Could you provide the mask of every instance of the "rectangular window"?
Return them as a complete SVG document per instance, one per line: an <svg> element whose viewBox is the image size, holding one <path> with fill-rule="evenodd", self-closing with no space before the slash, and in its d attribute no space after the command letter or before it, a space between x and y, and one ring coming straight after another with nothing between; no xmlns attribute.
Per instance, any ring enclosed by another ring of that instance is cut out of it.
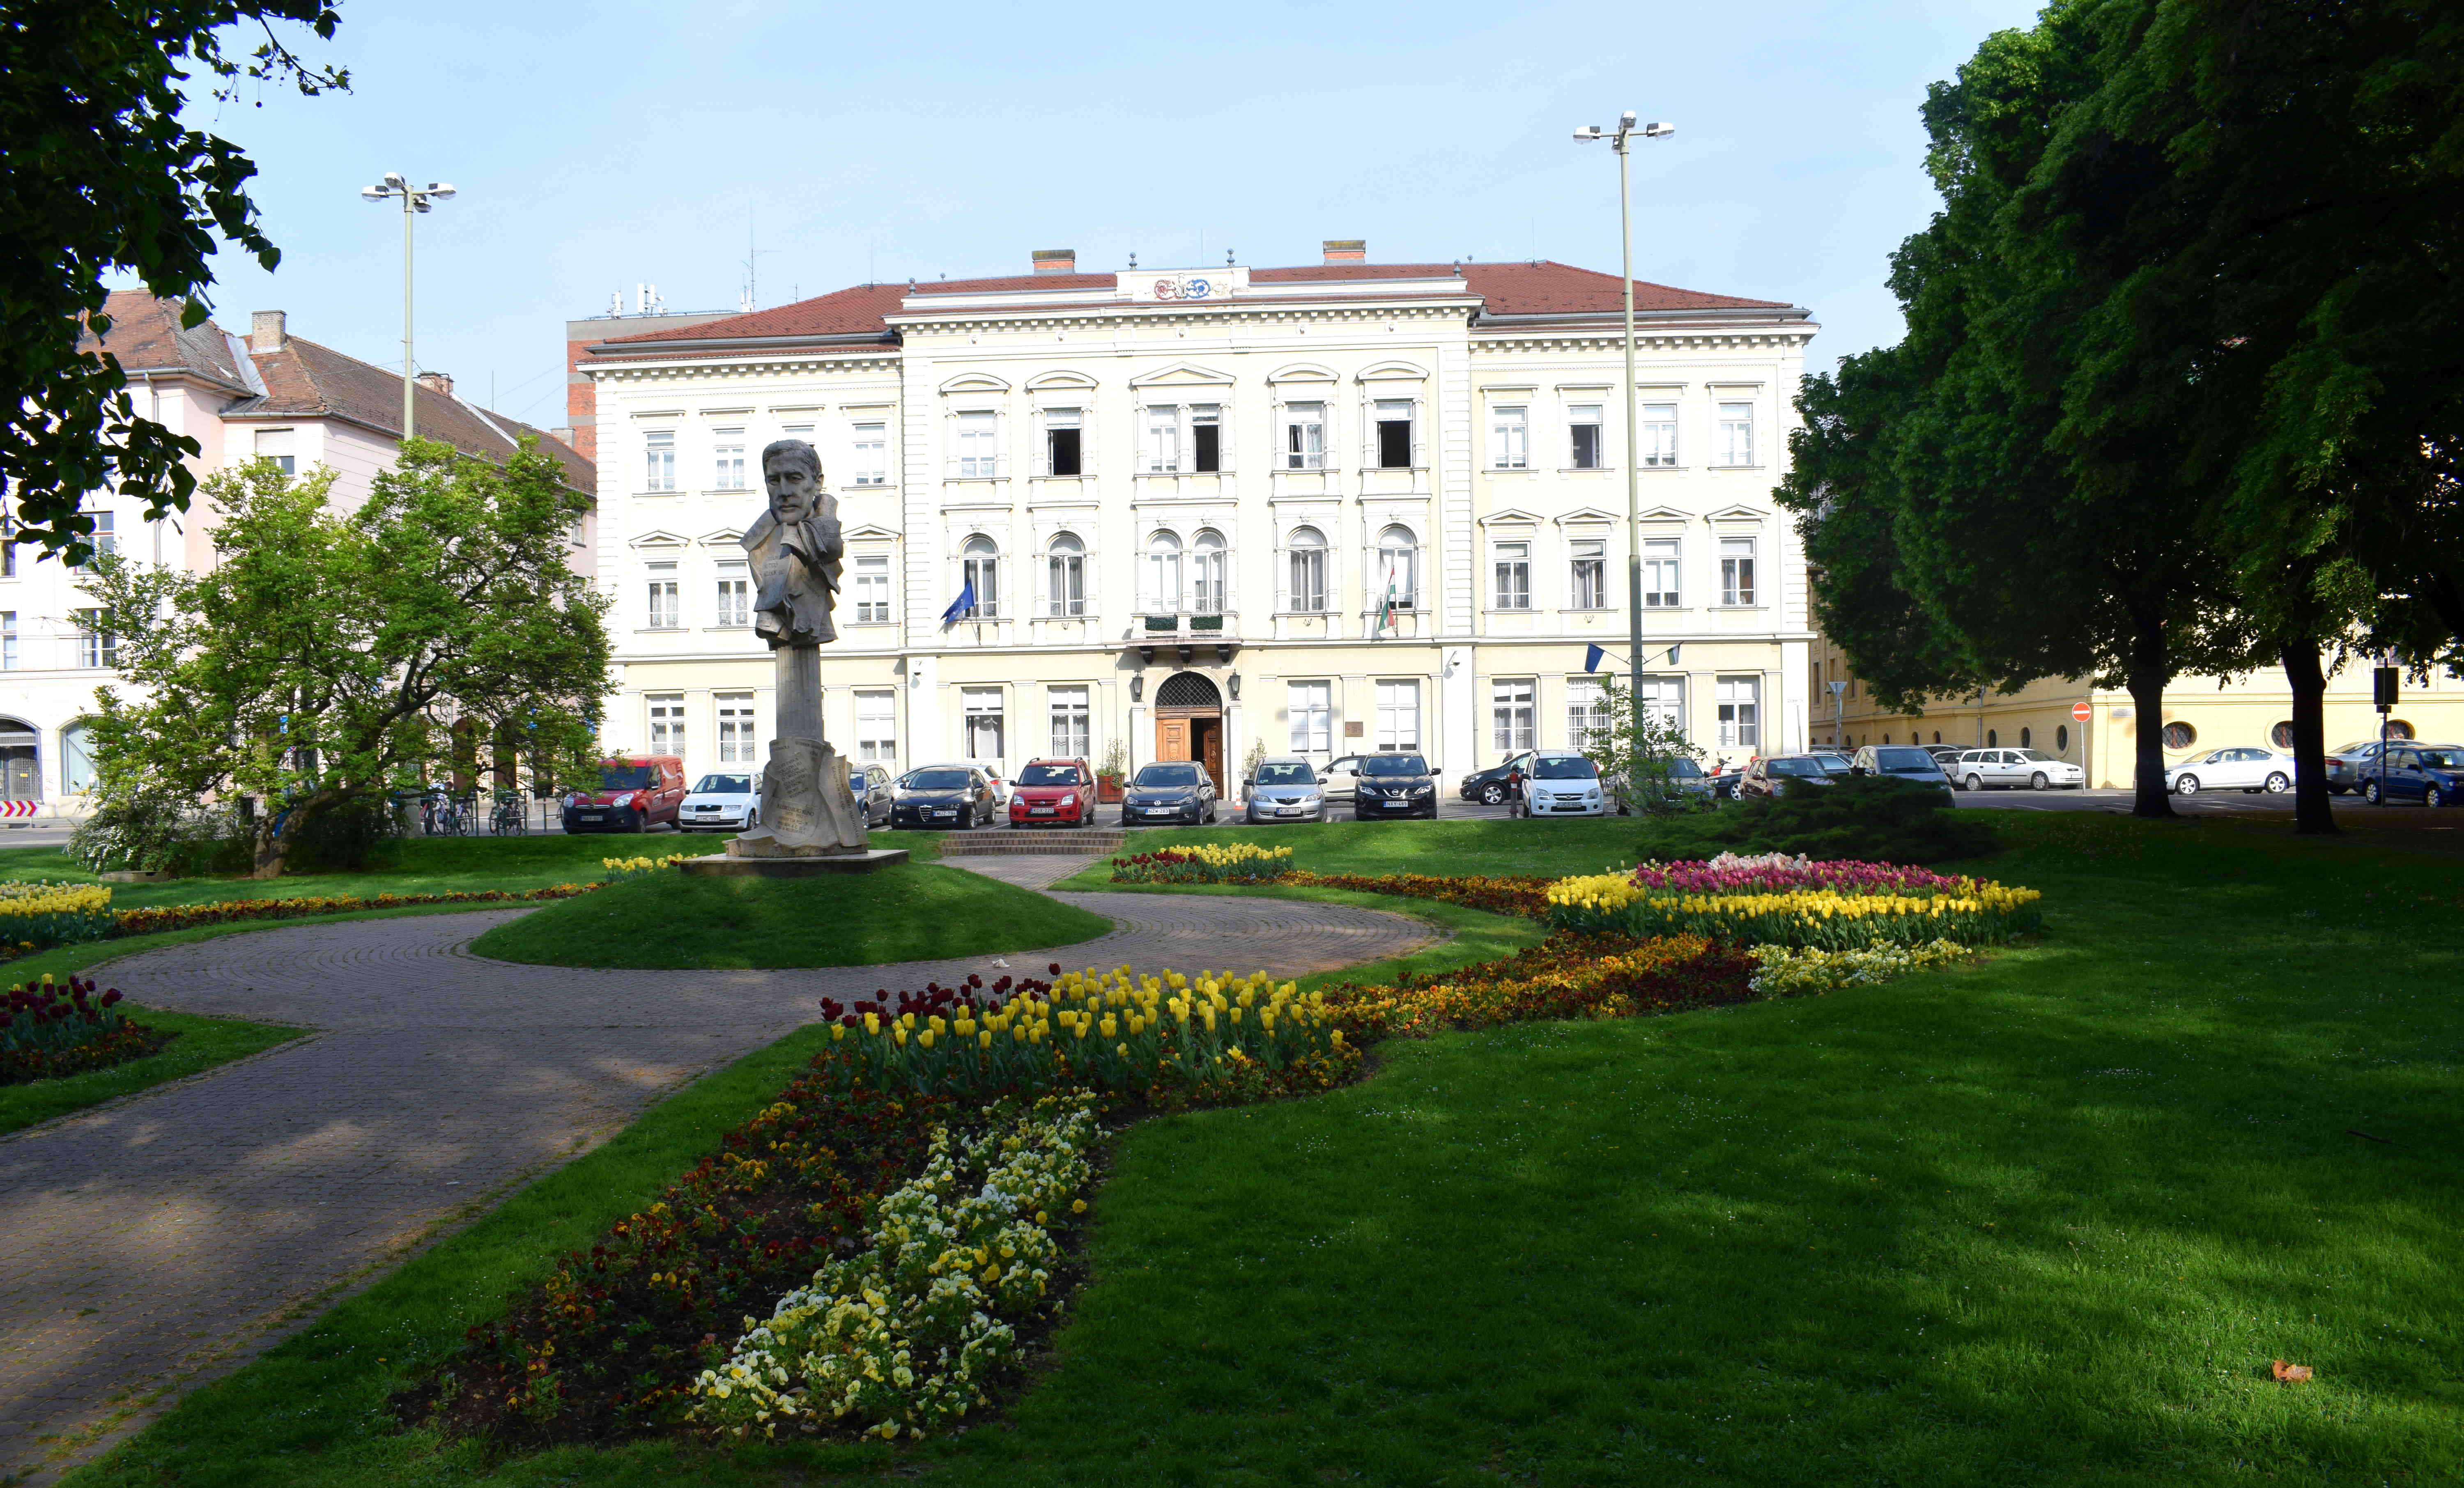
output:
<svg viewBox="0 0 2464 1488"><path fill-rule="evenodd" d="M253 454L260 459L271 459L285 476L296 473L296 430L289 428L264 428L253 431Z"/></svg>
<svg viewBox="0 0 2464 1488"><path fill-rule="evenodd" d="M1601 681L1595 677L1587 676L1568 679L1568 735L1571 746L1581 750L1594 746L1605 739L1608 722L1605 689Z"/></svg>
<svg viewBox="0 0 2464 1488"><path fill-rule="evenodd" d="M13 611L0 612L0 670L13 670L18 668L18 645L17 613Z"/></svg>
<svg viewBox="0 0 2464 1488"><path fill-rule="evenodd" d="M1681 677L1646 677L1641 679L1638 693L1642 716L1675 728L1683 728L1683 696L1684 679Z"/></svg>
<svg viewBox="0 0 2464 1488"><path fill-rule="evenodd" d="M1053 476L1077 476L1082 474L1083 434L1081 410L1073 408L1045 410L1046 474Z"/></svg>
<svg viewBox="0 0 2464 1488"><path fill-rule="evenodd" d="M1191 470L1202 473L1214 473L1222 470L1221 405L1202 405L1193 406L1191 413Z"/></svg>
<svg viewBox="0 0 2464 1488"><path fill-rule="evenodd" d="M714 489L719 491L741 491L746 489L744 429L738 428L714 428L715 477Z"/></svg>
<svg viewBox="0 0 2464 1488"><path fill-rule="evenodd" d="M1419 683L1416 680L1375 682L1377 746L1378 752L1417 752L1419 748Z"/></svg>
<svg viewBox="0 0 2464 1488"><path fill-rule="evenodd" d="M1145 470L1152 473L1171 473L1179 470L1179 408L1176 406L1149 406L1146 413Z"/></svg>
<svg viewBox="0 0 2464 1488"><path fill-rule="evenodd" d="M1570 467L1578 470L1597 470L1603 468L1601 440L1603 405L1572 405L1569 409Z"/></svg>
<svg viewBox="0 0 2464 1488"><path fill-rule="evenodd" d="M679 600L678 562L652 562L648 565L648 627L652 628L676 628L682 625Z"/></svg>
<svg viewBox="0 0 2464 1488"><path fill-rule="evenodd" d="M1743 467L1754 464L1752 405L1749 403L1724 403L1719 405L1721 465Z"/></svg>
<svg viewBox="0 0 2464 1488"><path fill-rule="evenodd" d="M1293 470L1319 470L1325 469L1325 405L1321 403L1298 403L1285 405L1285 442L1286 469Z"/></svg>
<svg viewBox="0 0 2464 1488"><path fill-rule="evenodd" d="M1673 404L1648 404L1641 407L1638 428L1639 442L1639 463L1645 468L1674 468L1677 463L1677 406Z"/></svg>
<svg viewBox="0 0 2464 1488"><path fill-rule="evenodd" d="M886 555L864 555L856 558L854 564L854 595L857 623L888 623L891 618L890 558Z"/></svg>
<svg viewBox="0 0 2464 1488"><path fill-rule="evenodd" d="M1377 461L1379 467L1385 469L1410 469L1414 463L1413 454L1414 405L1412 400L1377 400L1375 405Z"/></svg>
<svg viewBox="0 0 2464 1488"><path fill-rule="evenodd" d="M675 434L669 430L649 431L646 436L647 451L645 490L655 493L675 491Z"/></svg>
<svg viewBox="0 0 2464 1488"><path fill-rule="evenodd" d="M1496 543L1493 561L1494 582L1492 599L1493 606L1500 610L1527 610L1531 607L1529 582L1529 543L1517 541Z"/></svg>
<svg viewBox="0 0 2464 1488"><path fill-rule="evenodd" d="M1002 690L998 688L963 688L961 691L966 758L998 764L1004 756L1004 730Z"/></svg>
<svg viewBox="0 0 2464 1488"><path fill-rule="evenodd" d="M1681 601L1680 571L1680 541L1674 538L1655 538L1644 541L1641 566L1643 602L1646 607L1679 607Z"/></svg>
<svg viewBox="0 0 2464 1488"><path fill-rule="evenodd" d="M1756 602L1755 579L1755 542L1752 537L1722 538L1721 545L1722 604L1731 606L1753 606Z"/></svg>
<svg viewBox="0 0 2464 1488"><path fill-rule="evenodd" d="M718 563L716 582L716 624L723 627L749 626L749 576L747 563L731 561Z"/></svg>
<svg viewBox="0 0 2464 1488"><path fill-rule="evenodd" d="M718 759L721 764L753 764L757 759L756 721L753 693L718 693L715 697L718 744Z"/></svg>
<svg viewBox="0 0 2464 1488"><path fill-rule="evenodd" d="M1529 468L1529 430L1528 408L1521 406L1502 406L1491 409L1490 466L1496 470L1521 470Z"/></svg>
<svg viewBox="0 0 2464 1488"><path fill-rule="evenodd" d="M854 424L852 430L852 484L858 486L880 486L886 484L886 423L871 422Z"/></svg>
<svg viewBox="0 0 2464 1488"><path fill-rule="evenodd" d="M895 691L886 690L860 690L855 694L856 736L859 762L889 763L895 757Z"/></svg>
<svg viewBox="0 0 2464 1488"><path fill-rule="evenodd" d="M1331 681L1302 681L1287 683L1287 703L1290 749L1297 754L1329 753L1331 748Z"/></svg>
<svg viewBox="0 0 2464 1488"><path fill-rule="evenodd" d="M649 752L655 755L684 755L686 742L683 699L681 694L646 694L649 717Z"/></svg>
<svg viewBox="0 0 2464 1488"><path fill-rule="evenodd" d="M1051 754L1066 758L1086 758L1091 755L1089 689L1084 686L1047 689Z"/></svg>
<svg viewBox="0 0 2464 1488"><path fill-rule="evenodd" d="M1607 607L1605 539L1578 539L1571 541L1571 566L1570 607L1576 609L1602 609Z"/></svg>
<svg viewBox="0 0 2464 1488"><path fill-rule="evenodd" d="M1534 679L1499 679L1492 682L1492 740L1494 748L1504 754L1535 748Z"/></svg>
<svg viewBox="0 0 2464 1488"><path fill-rule="evenodd" d="M1759 746L1758 716L1759 677L1722 677L1717 682L1718 734L1720 748L1754 748Z"/></svg>
<svg viewBox="0 0 2464 1488"><path fill-rule="evenodd" d="M17 578L15 554L16 540L13 535L13 524L9 524L5 527L0 527L0 578Z"/></svg>
<svg viewBox="0 0 2464 1488"><path fill-rule="evenodd" d="M117 550L116 514L108 511L92 513L93 528L89 540L97 556L115 555Z"/></svg>
<svg viewBox="0 0 2464 1488"><path fill-rule="evenodd" d="M990 478L998 473L998 414L993 410L960 412L957 417L957 474L959 478Z"/></svg>

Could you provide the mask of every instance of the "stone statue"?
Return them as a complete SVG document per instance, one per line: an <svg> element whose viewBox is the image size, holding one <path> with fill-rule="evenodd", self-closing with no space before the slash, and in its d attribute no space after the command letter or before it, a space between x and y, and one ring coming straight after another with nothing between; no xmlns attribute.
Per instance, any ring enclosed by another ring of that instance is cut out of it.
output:
<svg viewBox="0 0 2464 1488"><path fill-rule="evenodd" d="M802 439L775 441L762 450L762 470L770 506L741 538L758 589L754 603L756 630L774 651L778 718L760 790L760 824L730 842L730 857L805 857L866 852L866 825L854 803L848 765L823 737L819 646L836 639L830 612L842 572L844 547L834 498L821 490L823 470L816 450Z"/></svg>

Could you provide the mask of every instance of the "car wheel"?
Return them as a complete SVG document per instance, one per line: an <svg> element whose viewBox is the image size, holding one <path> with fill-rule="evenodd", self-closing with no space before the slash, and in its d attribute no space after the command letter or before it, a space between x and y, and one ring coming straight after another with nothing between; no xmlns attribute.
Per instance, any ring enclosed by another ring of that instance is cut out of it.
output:
<svg viewBox="0 0 2464 1488"><path fill-rule="evenodd" d="M2424 806L2431 808L2437 808L2447 803L2440 787L2434 782L2425 784Z"/></svg>
<svg viewBox="0 0 2464 1488"><path fill-rule="evenodd" d="M973 807L961 807L957 819L955 829L960 831L970 831L974 828Z"/></svg>
<svg viewBox="0 0 2464 1488"><path fill-rule="evenodd" d="M638 810L632 813L630 822L627 830L630 833L639 834L647 831L647 816L642 812Z"/></svg>
<svg viewBox="0 0 2464 1488"><path fill-rule="evenodd" d="M1963 789L1973 792L1982 790L1983 785L1981 777L1970 773L1965 779Z"/></svg>
<svg viewBox="0 0 2464 1488"><path fill-rule="evenodd" d="M1503 785L1497 782L1489 782L1482 787L1479 799L1485 805L1495 806L1505 801L1507 794Z"/></svg>
<svg viewBox="0 0 2464 1488"><path fill-rule="evenodd" d="M2264 791L2273 794L2280 794L2290 789L2292 782L2289 777L2279 771L2269 775L2264 783Z"/></svg>
<svg viewBox="0 0 2464 1488"><path fill-rule="evenodd" d="M2197 795L2201 787L2200 782L2196 777L2191 775L2183 775L2176 782L2175 789L2177 793L2186 796Z"/></svg>
<svg viewBox="0 0 2464 1488"><path fill-rule="evenodd" d="M2376 780L2365 781L2360 792L2366 803L2375 806L2383 803L2379 784Z"/></svg>
<svg viewBox="0 0 2464 1488"><path fill-rule="evenodd" d="M2037 791L2043 791L2049 788L2049 778L2043 772L2036 772L2031 777L2031 789Z"/></svg>

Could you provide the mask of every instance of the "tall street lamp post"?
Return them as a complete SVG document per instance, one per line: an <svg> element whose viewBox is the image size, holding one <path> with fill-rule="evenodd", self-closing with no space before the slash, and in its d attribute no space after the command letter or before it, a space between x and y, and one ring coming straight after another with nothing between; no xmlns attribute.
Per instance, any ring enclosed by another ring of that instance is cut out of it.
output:
<svg viewBox="0 0 2464 1488"><path fill-rule="evenodd" d="M1577 142L1611 141L1619 167L1624 336L1624 382L1621 399L1625 427L1629 541L1628 566L1630 626L1629 666L1630 707L1639 711L1643 662L1641 563L1639 520L1639 437L1635 409L1637 373L1630 196L1630 141L1637 133L1647 140L1673 136L1674 123L1656 121L1638 126L1636 113L1626 110L1613 135L1595 124L1574 131ZM1630 766L1630 777L1639 787L1639 758Z"/></svg>
<svg viewBox="0 0 2464 1488"><path fill-rule="evenodd" d="M455 195L455 188L449 184L431 182L425 188L411 187L400 173L387 172L380 185L364 187L360 195L372 203L399 197L403 205L405 254L405 315L403 391L403 439L407 444L415 434L413 337L412 253L414 214L429 212L433 201L449 200Z"/></svg>

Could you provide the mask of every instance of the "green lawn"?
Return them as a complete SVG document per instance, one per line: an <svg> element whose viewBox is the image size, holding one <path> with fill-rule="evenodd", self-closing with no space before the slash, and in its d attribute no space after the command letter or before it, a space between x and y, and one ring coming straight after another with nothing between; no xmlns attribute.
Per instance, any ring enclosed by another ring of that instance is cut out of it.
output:
<svg viewBox="0 0 2464 1488"><path fill-rule="evenodd" d="M2464 1052L2464 933L2454 927L2448 856L2378 842L2307 842L2233 823L2156 824L2100 815L2013 816L2006 851L1966 866L2048 891L2049 939L1978 966L1849 994L1617 1023L1538 1025L1381 1045L1375 1078L1328 1097L1145 1122L1122 1135L1094 1213L1089 1285L1032 1388L986 1428L911 1451L793 1446L714 1454L664 1442L509 1458L390 1429L381 1407L555 1251L636 1204L699 1150L678 1131L689 1107L702 1136L756 1106L785 1063L716 1077L225 1381L201 1390L77 1484L765 1484L896 1478L933 1484L1629 1483L2434 1483L2464 1474L2464 1129L2454 1094ZM1595 868L1606 844L1563 836L1559 859L1501 833L1438 866ZM2315 1382L2288 1388L2266 1378L2273 1357L2315 1366ZM1461 823L1552 831L1573 823Z"/></svg>
<svg viewBox="0 0 2464 1488"><path fill-rule="evenodd" d="M1078 943L1110 930L1111 921L1037 893L957 868L908 862L867 873L787 879L688 876L671 870L643 876L576 898L556 902L480 935L472 949L482 955L533 964L679 970L847 966L968 955Z"/></svg>
<svg viewBox="0 0 2464 1488"><path fill-rule="evenodd" d="M1436 875L1563 875L1634 864L1637 827L1631 821L1606 818L1565 820L1486 820L1298 823L1270 828L1168 828L1140 830L1122 855L1207 842L1292 847L1295 866L1322 873L1417 873ZM1108 860L1099 860L1061 887L1110 887Z"/></svg>

